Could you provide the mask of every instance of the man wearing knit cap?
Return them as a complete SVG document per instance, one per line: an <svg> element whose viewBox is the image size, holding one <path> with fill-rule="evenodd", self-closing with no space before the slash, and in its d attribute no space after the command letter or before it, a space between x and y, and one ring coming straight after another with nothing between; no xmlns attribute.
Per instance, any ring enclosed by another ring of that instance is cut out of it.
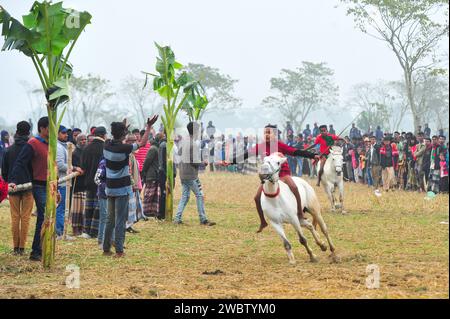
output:
<svg viewBox="0 0 450 319"><path fill-rule="evenodd" d="M24 253L28 233L30 218L33 206L33 196L31 190L27 190L10 194L9 199L10 204L11 220L14 254L17 255L23 255ZM26 121L22 121L17 124L17 129L15 137L15 143L6 150L4 156L4 160L2 164L2 177L6 182L10 182L10 177L16 160L23 147L27 144L29 138L31 125ZM19 172L21 174L17 178L16 182L20 184L31 182L31 164L25 168L28 168Z"/></svg>
<svg viewBox="0 0 450 319"><path fill-rule="evenodd" d="M38 120L37 126L39 134L29 139L23 146L14 163L11 173L8 177L9 186L15 190L16 186L24 183L24 179L23 172L29 170L30 165L32 168L32 191L36 206L37 214L36 224L30 260L35 261L40 261L42 256L41 237L41 230L45 215L46 198L47 172L48 141L49 135L49 121L48 117L43 117Z"/></svg>

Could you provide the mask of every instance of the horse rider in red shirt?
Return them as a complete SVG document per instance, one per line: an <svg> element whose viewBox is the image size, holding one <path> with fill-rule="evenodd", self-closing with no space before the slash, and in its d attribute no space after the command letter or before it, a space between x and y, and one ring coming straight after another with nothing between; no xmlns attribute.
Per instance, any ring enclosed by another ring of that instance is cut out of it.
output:
<svg viewBox="0 0 450 319"><path fill-rule="evenodd" d="M322 125L319 127L320 133L316 138L313 146L320 145L320 169L318 173L318 179L317 186L320 186L321 177L322 177L326 160L330 152L331 146L335 145L335 141L342 140L339 136L332 134L328 133L327 125Z"/></svg>
<svg viewBox="0 0 450 319"><path fill-rule="evenodd" d="M278 130L276 125L269 125L264 128L264 142L257 145L244 154L244 159L248 158L249 155L259 155L263 158L275 152L279 152L284 155L305 157L313 159L314 158L319 159L318 156L310 152L304 150L300 150L289 146L279 141L278 136ZM296 184L292 178L290 169L287 160L282 166L279 175L280 180L288 185L290 189L296 197L297 202L298 216L301 223L305 218L302 208L300 194ZM264 217L264 216L261 204L261 195L264 187L261 184L254 198L261 224L259 228L258 233L262 231L268 225Z"/></svg>

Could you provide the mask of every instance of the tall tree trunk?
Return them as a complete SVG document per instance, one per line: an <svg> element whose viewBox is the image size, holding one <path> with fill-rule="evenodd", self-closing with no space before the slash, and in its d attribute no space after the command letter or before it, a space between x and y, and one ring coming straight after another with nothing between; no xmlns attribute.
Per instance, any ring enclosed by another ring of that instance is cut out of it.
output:
<svg viewBox="0 0 450 319"><path fill-rule="evenodd" d="M416 107L415 101L413 84L412 77L412 73L410 70L406 69L404 70L405 80L405 84L407 92L407 96L411 111L413 115L414 130L412 131L416 134L418 133L417 131L420 124L420 119L417 108Z"/></svg>
<svg viewBox="0 0 450 319"><path fill-rule="evenodd" d="M49 103L47 107L49 122L49 140L47 166L48 170L47 172L46 197L45 217L44 220L41 233L41 240L43 256L43 264L44 268L49 268L54 264L55 252L55 230L58 184L57 167L56 163L57 147L57 134L58 128L56 128L57 122L57 110Z"/></svg>
<svg viewBox="0 0 450 319"><path fill-rule="evenodd" d="M173 191L174 187L173 154L174 141L173 136L173 129L171 132L167 131L168 135L167 136L167 150L166 148L167 165L166 172L167 170L166 193L166 208L165 215L166 221L172 221L173 217Z"/></svg>

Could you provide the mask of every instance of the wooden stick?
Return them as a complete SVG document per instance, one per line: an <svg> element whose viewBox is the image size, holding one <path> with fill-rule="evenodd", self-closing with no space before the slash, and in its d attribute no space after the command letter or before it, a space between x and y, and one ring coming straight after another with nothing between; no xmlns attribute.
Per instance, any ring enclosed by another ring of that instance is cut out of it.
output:
<svg viewBox="0 0 450 319"><path fill-rule="evenodd" d="M11 194L22 191L28 190L32 188L32 184L31 182L29 183L17 185L15 190L9 187L8 189L8 193ZM58 182L58 184L63 184L68 180L70 180L80 175L80 173L78 172L74 172L70 174L69 174L64 177L59 179Z"/></svg>
<svg viewBox="0 0 450 319"><path fill-rule="evenodd" d="M68 179L66 182L66 187L65 208L64 229L64 234L63 238L66 239L67 237L67 229L69 225L70 205L72 180ZM69 142L68 144L67 142L68 160L67 166L70 171L73 167L72 166L72 155L75 147L74 144Z"/></svg>

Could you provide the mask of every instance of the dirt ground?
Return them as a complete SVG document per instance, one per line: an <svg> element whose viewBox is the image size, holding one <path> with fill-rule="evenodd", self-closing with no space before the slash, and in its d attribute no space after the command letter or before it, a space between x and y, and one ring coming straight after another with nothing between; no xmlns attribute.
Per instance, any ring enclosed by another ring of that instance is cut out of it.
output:
<svg viewBox="0 0 450 319"><path fill-rule="evenodd" d="M255 191L259 184L257 177L226 173L207 173L201 176L206 196L207 216L218 224L213 227L199 226L194 195L185 212L184 225L153 221L139 222L136 226L140 233L126 236L126 258L119 260L103 256L95 240L78 239L73 242L58 242L55 268L49 271L43 270L41 264L29 261L27 257L16 257L11 254L11 241L9 207L7 201L0 205L0 298L449 298L449 232L448 225L449 215L449 195L440 195L429 201L424 199L424 194L400 192L387 193L378 199L365 185L345 184L347 215L331 213L323 190L316 188L320 198L324 217L341 259L340 263L330 263L328 251L324 253L313 243L311 234L305 232L314 251L320 260L316 264L309 263L307 255L291 226L284 227L293 245L298 264L290 266L279 236L269 227L261 234L255 233L259 224L253 201ZM380 275L380 288L371 290L366 287L367 267L370 263L377 265ZM75 264L80 270L80 289L71 289L66 286L66 277L70 274L65 268ZM27 246L30 247L34 228L34 217ZM178 203L181 188L177 187L175 203Z"/></svg>

